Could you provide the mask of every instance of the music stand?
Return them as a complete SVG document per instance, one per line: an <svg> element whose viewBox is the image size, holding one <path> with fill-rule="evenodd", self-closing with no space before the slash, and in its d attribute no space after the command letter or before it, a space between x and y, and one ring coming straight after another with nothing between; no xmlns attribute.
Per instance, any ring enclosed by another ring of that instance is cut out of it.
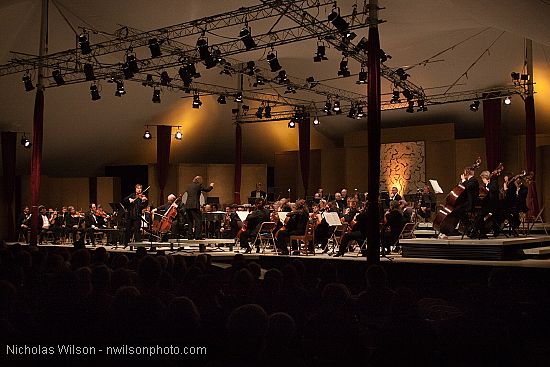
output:
<svg viewBox="0 0 550 367"><path fill-rule="evenodd" d="M248 204L253 205L255 205L257 200L261 198L252 197L248 197Z"/></svg>
<svg viewBox="0 0 550 367"><path fill-rule="evenodd" d="M218 204L220 203L219 198L220 197L207 197L206 199L206 203L209 204Z"/></svg>
<svg viewBox="0 0 550 367"><path fill-rule="evenodd" d="M382 204L383 209L388 209L389 207L390 198L389 195L388 191L381 191L380 194L380 200L383 205Z"/></svg>

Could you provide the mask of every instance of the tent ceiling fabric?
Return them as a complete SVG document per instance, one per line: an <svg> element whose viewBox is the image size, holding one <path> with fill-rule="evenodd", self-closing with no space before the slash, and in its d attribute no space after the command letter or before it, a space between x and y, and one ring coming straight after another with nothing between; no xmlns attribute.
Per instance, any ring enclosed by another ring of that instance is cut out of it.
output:
<svg viewBox="0 0 550 367"><path fill-rule="evenodd" d="M477 36L436 58L428 64L413 67L409 72L412 81L425 89L428 95L442 92L462 74L504 30L503 35L456 86L453 91L464 91L510 84L510 71L521 71L524 56L524 37L530 37L534 42L535 80L538 132L550 133L549 119L550 53L550 32L547 23L550 7L547 0L485 0L448 0L396 1L379 0L380 16L385 22L380 25L381 47L393 57L385 65L394 68L414 65L463 40L480 32ZM141 138L145 123L183 125L184 144L173 147L173 158L188 162L210 161L225 162L233 156L233 127L231 111L235 106L230 98L227 105L217 105L215 96L200 96L203 104L200 110L191 109L192 98L181 92L162 90L162 104L151 103L152 89L126 81L127 94L121 98L114 97L114 84L101 82L101 101L91 102L88 83L46 89L45 96L44 171L56 174L96 174L104 164L129 164L155 161L154 144L145 144ZM256 4L260 1L211 0L206 7L204 1L157 0L113 1L55 0L73 26L93 27L111 34L123 24L141 30L155 29ZM12 51L37 54L40 17L40 1L5 0L0 3L0 64L9 62ZM382 127L456 122L457 136L468 137L482 134L482 114L469 112L467 102L430 107L428 112L409 114L402 110L382 112ZM341 56L333 47L327 50L328 61L313 63L316 39L277 47L278 55L281 64L288 74L298 78L313 76L318 80L336 78ZM34 93L25 93L20 74L0 77L0 97L5 107L0 111L0 130L31 131ZM247 141L247 129L255 134L263 127L282 137L286 132L286 122L273 122L243 129L245 151L244 162L269 162L269 154L287 148L284 137L257 148ZM65 50L75 46L75 35L50 0L49 53ZM313 129L338 143L346 133L366 128L366 120L351 120L344 115L320 118L322 123ZM523 133L523 104L518 101L503 111L504 127L511 133ZM237 88L237 76L219 75L219 68L207 70L200 64L201 82ZM365 94L366 86L356 84L357 76L324 82L330 86ZM211 44L222 42L228 37L237 38L240 27L229 27L207 35ZM233 57L243 62L254 60L267 69L264 50L254 50ZM252 35L267 32L277 18L251 23ZM349 14L355 1L337 1L343 13ZM326 97L298 92L296 97L322 102ZM23 152L18 162L18 170L27 170L28 159ZM73 159L94 162L75 167L65 167ZM292 21L283 17L274 30L293 25ZM349 68L353 75L361 69L357 62L350 60ZM91 43L107 40L102 34L91 34ZM383 80L381 93L391 93L392 85ZM138 49L137 58L149 57L148 49ZM197 36L179 39L194 46ZM367 29L361 29L355 42L367 34ZM250 113L254 113L258 103L250 101ZM115 63L119 54L111 54L108 60ZM324 19L329 15L322 11L317 17ZM253 83L245 77L245 88Z"/></svg>

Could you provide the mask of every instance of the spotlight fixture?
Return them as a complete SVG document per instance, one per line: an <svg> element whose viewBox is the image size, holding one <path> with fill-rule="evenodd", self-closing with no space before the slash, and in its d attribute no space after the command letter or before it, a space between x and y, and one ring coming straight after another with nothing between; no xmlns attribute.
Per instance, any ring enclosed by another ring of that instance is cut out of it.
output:
<svg viewBox="0 0 550 367"><path fill-rule="evenodd" d="M411 101L413 98L414 97L412 92L408 89L404 89L402 92L403 96L409 101Z"/></svg>
<svg viewBox="0 0 550 367"><path fill-rule="evenodd" d="M254 61L248 61L247 64L246 68L244 69L244 73L250 76L253 76L255 73L256 72L255 63Z"/></svg>
<svg viewBox="0 0 550 367"><path fill-rule="evenodd" d="M425 106L425 101L422 99L417 100L418 108L417 112L425 112L429 109Z"/></svg>
<svg viewBox="0 0 550 367"><path fill-rule="evenodd" d="M320 121L318 117L316 115L313 121L313 125L319 125L320 123Z"/></svg>
<svg viewBox="0 0 550 367"><path fill-rule="evenodd" d="M310 90L311 89L317 86L319 83L319 82L314 80L316 79L312 76L311 76L307 78L306 77L306 81L309 85Z"/></svg>
<svg viewBox="0 0 550 367"><path fill-rule="evenodd" d="M520 80L523 81L528 81L530 78L529 74L521 74L520 76Z"/></svg>
<svg viewBox="0 0 550 367"><path fill-rule="evenodd" d="M52 71L52 76L57 85L60 86L65 84L65 82L60 70L56 70Z"/></svg>
<svg viewBox="0 0 550 367"><path fill-rule="evenodd" d="M285 70L280 70L276 79L278 79L279 83L283 84L287 84L290 82L288 78Z"/></svg>
<svg viewBox="0 0 550 367"><path fill-rule="evenodd" d="M401 102L400 98L400 94L399 90L393 90L392 95L392 97L390 101L391 104L396 104Z"/></svg>
<svg viewBox="0 0 550 367"><path fill-rule="evenodd" d="M480 102L479 100L475 100L474 102L470 104L469 109L474 112L478 111L479 110Z"/></svg>
<svg viewBox="0 0 550 367"><path fill-rule="evenodd" d="M295 120L293 119L295 118L291 118L291 119L288 124L288 128L295 128L296 124Z"/></svg>
<svg viewBox="0 0 550 367"><path fill-rule="evenodd" d="M128 63L123 63L122 66L122 71L125 79L130 79L134 77L134 74L130 67Z"/></svg>
<svg viewBox="0 0 550 367"><path fill-rule="evenodd" d="M242 108L244 114L248 113L250 107L248 105L244 105L243 103Z"/></svg>
<svg viewBox="0 0 550 367"><path fill-rule="evenodd" d="M293 86L289 85L287 86L287 90L285 90L284 94L288 94L289 93L295 94L296 92L295 88Z"/></svg>
<svg viewBox="0 0 550 367"><path fill-rule="evenodd" d="M282 67L279 62L278 60L276 51L272 50L272 51L268 53L266 58L269 64L270 68L272 72L276 72L282 69Z"/></svg>
<svg viewBox="0 0 550 367"><path fill-rule="evenodd" d="M328 58L326 56L326 47L324 43L320 42L318 42L317 45L317 49L316 54L313 59L314 59L314 62L320 62L323 60L328 60Z"/></svg>
<svg viewBox="0 0 550 367"><path fill-rule="evenodd" d="M162 54L159 41L158 42L157 38L152 38L150 39L149 40L149 47L151 54L151 58L153 58L160 57Z"/></svg>
<svg viewBox="0 0 550 367"><path fill-rule="evenodd" d="M381 49L379 49L379 55L380 61L381 63L385 63L387 60L392 58L391 56L387 54Z"/></svg>
<svg viewBox="0 0 550 367"><path fill-rule="evenodd" d="M368 40L366 37L362 37L355 47L356 52L357 51L361 51L365 53L368 51Z"/></svg>
<svg viewBox="0 0 550 367"><path fill-rule="evenodd" d="M265 106L264 113L264 117L267 118L271 118L271 107L268 102L267 106Z"/></svg>
<svg viewBox="0 0 550 367"><path fill-rule="evenodd" d="M323 110L327 115L331 115L332 113L332 102L331 104L330 100L327 100L323 109Z"/></svg>
<svg viewBox="0 0 550 367"><path fill-rule="evenodd" d="M520 74L516 72L512 72L511 75L511 77L514 82L518 82L520 79Z"/></svg>
<svg viewBox="0 0 550 367"><path fill-rule="evenodd" d="M178 140L182 140L182 133L179 129L179 126L178 129L174 136L175 139Z"/></svg>
<svg viewBox="0 0 550 367"><path fill-rule="evenodd" d="M86 81L91 81L96 79L94 74L93 65L88 63L86 63L83 68L85 76Z"/></svg>
<svg viewBox="0 0 550 367"><path fill-rule="evenodd" d="M357 112L356 107L352 104L348 113L347 117L352 118L352 119L356 117Z"/></svg>
<svg viewBox="0 0 550 367"><path fill-rule="evenodd" d="M171 79L166 71L162 71L160 77L160 82L162 86L166 86L170 83L172 79Z"/></svg>
<svg viewBox="0 0 550 367"><path fill-rule="evenodd" d="M148 140L150 140L152 138L152 134L151 133L148 129L148 127L144 133L143 138L143 139Z"/></svg>
<svg viewBox="0 0 550 367"><path fill-rule="evenodd" d="M226 104L226 99L225 95L220 95L217 100L218 103L221 104Z"/></svg>
<svg viewBox="0 0 550 367"><path fill-rule="evenodd" d="M89 41L88 36L86 33L83 33L79 35L78 40L79 46L82 54L85 55L89 54L92 52Z"/></svg>
<svg viewBox="0 0 550 367"><path fill-rule="evenodd" d="M340 8L338 7L334 7L328 17L328 19L333 25L340 33L345 34L347 33L349 28L349 24L341 17L340 12Z"/></svg>
<svg viewBox="0 0 550 367"><path fill-rule="evenodd" d="M359 71L358 79L356 82L356 84L365 84L367 81L368 74L367 73L362 66L360 73Z"/></svg>
<svg viewBox="0 0 550 367"><path fill-rule="evenodd" d="M33 84L32 80L29 73L28 74L28 70L22 78L23 84L24 82L25 91L31 91L35 88Z"/></svg>
<svg viewBox="0 0 550 367"><path fill-rule="evenodd" d="M506 105L510 105L511 103L511 98L508 96L507 96L504 101L505 106Z"/></svg>
<svg viewBox="0 0 550 367"><path fill-rule="evenodd" d="M411 100L408 102L408 106L406 110L407 113L414 113L414 101Z"/></svg>
<svg viewBox="0 0 550 367"><path fill-rule="evenodd" d="M342 113L340 104L339 100L335 100L333 104L333 108L332 108L334 112L338 113L336 114L340 114Z"/></svg>
<svg viewBox="0 0 550 367"><path fill-rule="evenodd" d="M126 55L126 64L128 64L130 70L134 73L138 73L139 71L139 67L137 61L137 59L135 53L131 50L130 49Z"/></svg>
<svg viewBox="0 0 550 367"><path fill-rule="evenodd" d="M152 100L153 103L161 103L161 99L160 97L161 93L160 89L154 88Z"/></svg>
<svg viewBox="0 0 550 367"><path fill-rule="evenodd" d="M234 101L239 103L242 102L243 98L243 96L242 92L238 91L240 92L237 92L235 96L235 100Z"/></svg>
<svg viewBox="0 0 550 367"><path fill-rule="evenodd" d="M144 86L152 87L154 84L153 78L152 74L147 74L146 76L146 80L141 84Z"/></svg>
<svg viewBox="0 0 550 367"><path fill-rule="evenodd" d="M247 51L257 46L251 35L251 33L250 28L246 27L245 26L240 32L239 36L245 47Z"/></svg>
<svg viewBox="0 0 550 367"><path fill-rule="evenodd" d="M225 75L231 76L232 74L231 70L230 65L228 65L226 64L220 72L220 75L226 74Z"/></svg>
<svg viewBox="0 0 550 367"><path fill-rule="evenodd" d="M345 57L341 60L340 65L340 69L337 74L339 76L345 77L349 77L351 74L349 70L348 69L348 59Z"/></svg>
<svg viewBox="0 0 550 367"><path fill-rule="evenodd" d="M200 107L202 104L199 94L195 90L195 93L193 97L193 100L192 107L196 109L200 108Z"/></svg>
<svg viewBox="0 0 550 367"><path fill-rule="evenodd" d="M265 85L265 81L263 77L260 75L256 75L256 80L253 84L253 87L261 86Z"/></svg>
<svg viewBox="0 0 550 367"><path fill-rule="evenodd" d="M124 84L123 81L119 80L117 82L116 80L117 88L116 86L115 96L121 97L122 95L126 94L126 92L124 88Z"/></svg>
<svg viewBox="0 0 550 367"><path fill-rule="evenodd" d="M101 99L100 93L99 92L98 87L96 84L92 84L90 87L90 92L92 100L95 101Z"/></svg>
<svg viewBox="0 0 550 367"><path fill-rule="evenodd" d="M406 80L409 75L410 74L407 74L403 68L398 68L397 70L396 68L396 73L400 78L402 81Z"/></svg>
<svg viewBox="0 0 550 367"><path fill-rule="evenodd" d="M201 60L203 60L205 64L207 69L209 69L213 67L217 64L217 61L213 56L209 49L208 43L208 39L204 37L200 37L197 41L196 45L199 52L199 57L200 55Z"/></svg>
<svg viewBox="0 0 550 367"><path fill-rule="evenodd" d="M26 148L29 149L31 146L32 145L30 141L26 136L24 133L23 135L20 142L21 145Z"/></svg>
<svg viewBox="0 0 550 367"><path fill-rule="evenodd" d="M363 108L362 106L358 106L357 109L356 119L362 119L364 117L364 113Z"/></svg>
<svg viewBox="0 0 550 367"><path fill-rule="evenodd" d="M263 117L263 112L264 108L263 105L260 105L258 108L258 109L255 115L257 118L262 119Z"/></svg>

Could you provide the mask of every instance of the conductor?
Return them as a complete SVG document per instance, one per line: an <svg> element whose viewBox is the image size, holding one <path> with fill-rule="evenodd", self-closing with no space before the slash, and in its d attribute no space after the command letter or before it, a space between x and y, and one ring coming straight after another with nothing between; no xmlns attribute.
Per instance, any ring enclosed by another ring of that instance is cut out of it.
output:
<svg viewBox="0 0 550 367"><path fill-rule="evenodd" d="M213 189L214 183L210 183L208 187L203 186L203 180L202 176L196 176L187 188L187 200L185 206L189 219L191 223L189 228L188 239L201 239L201 233L202 217L200 203L200 198L201 192L208 192Z"/></svg>

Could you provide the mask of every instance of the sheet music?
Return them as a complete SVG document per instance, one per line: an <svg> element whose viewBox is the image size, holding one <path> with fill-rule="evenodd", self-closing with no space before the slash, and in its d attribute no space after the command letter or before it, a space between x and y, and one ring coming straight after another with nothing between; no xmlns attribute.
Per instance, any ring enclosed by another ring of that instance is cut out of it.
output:
<svg viewBox="0 0 550 367"><path fill-rule="evenodd" d="M286 215L290 212L278 212L279 218L282 223L284 223L284 222L286 218Z"/></svg>
<svg viewBox="0 0 550 367"><path fill-rule="evenodd" d="M341 225L340 219L337 212L325 212L324 211L323 216L330 227L331 226L336 226Z"/></svg>
<svg viewBox="0 0 550 367"><path fill-rule="evenodd" d="M442 189L438 183L437 180L434 180L430 179L429 181L435 193L438 194L444 193Z"/></svg>
<svg viewBox="0 0 550 367"><path fill-rule="evenodd" d="M249 213L248 211L236 211L236 213L242 222L244 222Z"/></svg>

